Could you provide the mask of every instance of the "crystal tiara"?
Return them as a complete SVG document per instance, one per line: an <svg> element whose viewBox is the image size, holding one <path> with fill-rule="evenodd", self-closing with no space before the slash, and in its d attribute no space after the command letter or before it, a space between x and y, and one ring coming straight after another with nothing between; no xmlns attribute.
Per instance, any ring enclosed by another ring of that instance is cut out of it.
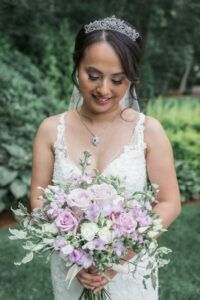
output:
<svg viewBox="0 0 200 300"><path fill-rule="evenodd" d="M119 19L114 16L110 17L108 17L101 20L97 20L88 24L84 26L86 34L94 31L103 30L110 30L122 33L130 38L134 41L140 36L138 32L134 29L126 24L124 21Z"/></svg>

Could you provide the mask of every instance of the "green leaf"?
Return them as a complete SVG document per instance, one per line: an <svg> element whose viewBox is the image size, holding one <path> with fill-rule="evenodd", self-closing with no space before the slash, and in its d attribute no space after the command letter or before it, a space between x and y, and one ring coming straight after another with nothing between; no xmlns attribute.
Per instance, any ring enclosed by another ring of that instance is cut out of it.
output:
<svg viewBox="0 0 200 300"><path fill-rule="evenodd" d="M7 167L0 166L0 186L5 186L14 180L18 174L18 172L16 171L12 171L6 168Z"/></svg>
<svg viewBox="0 0 200 300"><path fill-rule="evenodd" d="M19 180L16 180L10 185L10 189L12 193L15 197L17 199L24 197L27 193L27 188L26 184Z"/></svg>
<svg viewBox="0 0 200 300"><path fill-rule="evenodd" d="M12 145L2 144L2 147L7 150L8 153L12 156L14 156L18 158L22 158L26 156L26 153L24 149L16 145Z"/></svg>

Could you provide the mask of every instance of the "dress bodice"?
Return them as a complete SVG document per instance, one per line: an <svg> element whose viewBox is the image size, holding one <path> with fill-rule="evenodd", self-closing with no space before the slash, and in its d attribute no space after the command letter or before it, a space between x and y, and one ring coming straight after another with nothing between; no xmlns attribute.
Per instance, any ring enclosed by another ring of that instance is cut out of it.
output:
<svg viewBox="0 0 200 300"><path fill-rule="evenodd" d="M101 174L105 176L113 175L119 177L123 181L125 186L128 191L132 192L139 191L143 191L146 185L146 164L145 155L144 151L146 147L146 143L144 141L144 129L145 115L142 113L140 113L136 124L134 128L133 133L130 140L128 144L124 145L123 149L120 154L116 155L108 165L104 169ZM76 172L80 175L81 170L76 164L72 162L68 156L67 149L65 142L65 112L60 117L57 129L57 137L54 145L55 153L55 160L54 165L53 180L60 182L65 182L69 178L71 171Z"/></svg>
<svg viewBox="0 0 200 300"><path fill-rule="evenodd" d="M120 154L114 156L111 162L104 169L101 174L105 176L110 175L114 175L122 179L127 190L131 192L139 191L143 191L146 186L146 167L145 152L146 144L144 141L144 129L145 115L140 113L130 141L128 144L124 145L123 149ZM143 285L143 276L145 271L151 260L147 255L139 263L139 268L134 272L134 276L129 271L128 274L118 273L106 287L113 300L130 300L134 299L139 300L158 300L158 288L153 289L152 284L149 278L145 289ZM69 178L72 171L80 175L81 171L80 168L73 162L69 158L65 140L65 114L61 114L57 129L57 137L54 145L55 155L53 179L58 182L65 182ZM65 281L67 270L62 258L56 252L52 255L51 264L51 271L54 296L54 300L61 300L70 299L79 300L83 287L76 277L73 280L69 290ZM133 269L135 269L134 262L137 258L137 255L123 265L127 267L127 270L132 271L130 262L133 263Z"/></svg>

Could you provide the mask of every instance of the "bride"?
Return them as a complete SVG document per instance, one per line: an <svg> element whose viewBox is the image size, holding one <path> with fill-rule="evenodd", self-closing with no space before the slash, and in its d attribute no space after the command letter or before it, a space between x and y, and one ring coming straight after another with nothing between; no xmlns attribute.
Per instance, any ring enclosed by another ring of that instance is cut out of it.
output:
<svg viewBox="0 0 200 300"><path fill-rule="evenodd" d="M180 196L174 167L172 150L168 139L160 123L155 119L138 112L137 101L135 101L135 87L138 81L138 65L140 60L142 48L140 35L133 26L113 16L90 23L82 27L76 38L74 53L74 70L72 76L75 87L75 91L70 110L61 114L46 118L40 126L34 142L31 193L31 206L33 208L43 205L37 198L39 194L37 187L41 186L45 187L54 180L64 181L69 177L72 170L80 174L79 161L85 149L91 151L90 173L97 169L104 175L116 175L122 178L126 177L126 187L130 192L141 191L145 189L147 178L160 187L157 196L158 202L152 209L161 216L164 227L168 227L180 212ZM84 287L91 289L96 293L105 286L108 290L113 300L154 300L158 299L158 289L153 289L150 282L145 290L142 283L142 272L149 262L149 256L143 260L133 278L131 273L125 274L117 273L110 268L106 272L110 282L95 273L94 269L81 270L73 281L68 291L65 280L67 269L64 263L57 253L53 253L51 262L51 266L54 300L65 300L69 299L78 300ZM136 256L131 249L123 259L134 261ZM123 264L128 268L128 263Z"/></svg>

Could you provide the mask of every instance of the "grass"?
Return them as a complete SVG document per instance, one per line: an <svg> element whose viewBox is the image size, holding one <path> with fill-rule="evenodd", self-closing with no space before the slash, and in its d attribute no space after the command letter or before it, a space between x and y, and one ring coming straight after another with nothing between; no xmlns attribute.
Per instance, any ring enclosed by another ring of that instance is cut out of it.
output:
<svg viewBox="0 0 200 300"><path fill-rule="evenodd" d="M199 226L200 214L200 205L183 206L182 215L173 223L168 232L164 234L159 240L161 245L169 247L174 251L171 255L171 263L160 271L160 300L195 300L200 299L200 278L199 274L200 266L200 257L199 253L200 239L200 230ZM1 240L0 247L0 264L1 268L0 277L1 286L0 293L0 300L49 300L53 299L50 277L50 266L41 259L35 259L29 264L19 267L14 266L13 262L18 260L23 256L24 252L19 241L10 241L8 238L8 229L0 229L0 236Z"/></svg>

